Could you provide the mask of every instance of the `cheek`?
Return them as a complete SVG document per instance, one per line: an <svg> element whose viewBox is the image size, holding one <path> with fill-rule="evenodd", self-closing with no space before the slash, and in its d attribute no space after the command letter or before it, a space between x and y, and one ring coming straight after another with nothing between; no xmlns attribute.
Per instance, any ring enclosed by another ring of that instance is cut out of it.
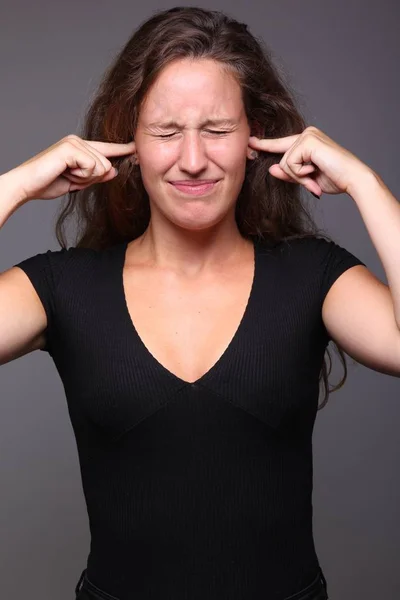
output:
<svg viewBox="0 0 400 600"><path fill-rule="evenodd" d="M242 144L234 143L231 140L228 139L224 140L220 140L219 143L209 147L209 151L208 153L211 160L217 164L227 172L235 171L246 163L246 155L247 147Z"/></svg>
<svg viewBox="0 0 400 600"><path fill-rule="evenodd" d="M142 176L144 178L154 178L155 175L163 175L174 163L176 159L175 154L171 149L165 146L155 149L154 148L147 152L142 150L140 157L140 164Z"/></svg>

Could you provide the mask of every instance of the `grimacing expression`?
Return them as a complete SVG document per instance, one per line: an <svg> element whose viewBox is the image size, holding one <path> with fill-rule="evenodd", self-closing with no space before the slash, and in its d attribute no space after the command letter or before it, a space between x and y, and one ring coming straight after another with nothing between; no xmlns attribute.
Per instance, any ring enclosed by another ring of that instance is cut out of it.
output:
<svg viewBox="0 0 400 600"><path fill-rule="evenodd" d="M231 74L226 72L218 62L207 59L196 60L184 59L172 62L164 68L150 89L139 113L137 128L135 133L136 151L143 184L149 196L152 215L156 213L182 227L192 229L208 228L228 216L233 218L235 205L245 176L246 160L250 157L248 143L250 129L245 112L240 86ZM200 182L198 180L212 180L217 182L201 195L193 195L178 188L171 182L184 181Z"/></svg>

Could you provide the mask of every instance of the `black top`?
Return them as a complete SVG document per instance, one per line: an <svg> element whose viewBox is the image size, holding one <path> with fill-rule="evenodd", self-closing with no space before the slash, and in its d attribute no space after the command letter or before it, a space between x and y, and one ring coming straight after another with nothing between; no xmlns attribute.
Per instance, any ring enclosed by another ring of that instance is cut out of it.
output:
<svg viewBox="0 0 400 600"><path fill-rule="evenodd" d="M237 331L220 359L194 383L187 383L160 364L144 346L129 316L124 294L122 274L127 242L99 251L74 247L38 254L18 263L32 282L46 310L48 321L46 349L53 359L64 386L72 425L75 434L91 533L91 543L86 575L98 588L121 600L218 600L283 599L307 587L320 571L312 533L312 435L320 390L319 377L329 337L321 317L322 302L331 285L347 268L364 263L334 242L313 238L269 245L255 242L255 273L248 304Z"/></svg>

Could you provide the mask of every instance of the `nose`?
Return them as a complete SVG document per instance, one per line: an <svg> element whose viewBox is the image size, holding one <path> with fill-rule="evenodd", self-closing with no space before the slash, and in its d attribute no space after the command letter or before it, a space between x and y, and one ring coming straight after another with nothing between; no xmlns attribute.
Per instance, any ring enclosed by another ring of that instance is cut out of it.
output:
<svg viewBox="0 0 400 600"><path fill-rule="evenodd" d="M178 165L181 171L185 171L193 175L205 170L207 167L208 160L206 150L205 143L198 131L187 131L184 133L180 144Z"/></svg>

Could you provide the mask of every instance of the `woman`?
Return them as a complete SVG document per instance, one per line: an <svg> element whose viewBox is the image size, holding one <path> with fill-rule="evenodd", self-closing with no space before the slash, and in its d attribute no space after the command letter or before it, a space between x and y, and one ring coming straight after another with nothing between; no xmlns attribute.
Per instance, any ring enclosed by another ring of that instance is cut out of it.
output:
<svg viewBox="0 0 400 600"><path fill-rule="evenodd" d="M36 349L50 353L63 382L78 449L91 532L91 546L87 564L76 587L77 599L217 599L320 600L328 598L326 582L314 548L312 529L312 434L318 403L320 377L326 382L325 351L330 340L367 367L385 373L400 374L400 274L393 258L400 253L400 212L397 202L375 172L319 130L306 126L267 52L243 25L217 12L183 6L155 14L136 31L108 71L88 113L83 137L69 136L1 177L2 222L29 199L71 195L56 227L62 249L32 256L0 275L2 364ZM300 198L303 188L317 195L346 192L356 202L388 275L390 289L377 279L358 258L318 233ZM67 249L62 233L63 221L76 210L82 226L76 245Z"/></svg>

